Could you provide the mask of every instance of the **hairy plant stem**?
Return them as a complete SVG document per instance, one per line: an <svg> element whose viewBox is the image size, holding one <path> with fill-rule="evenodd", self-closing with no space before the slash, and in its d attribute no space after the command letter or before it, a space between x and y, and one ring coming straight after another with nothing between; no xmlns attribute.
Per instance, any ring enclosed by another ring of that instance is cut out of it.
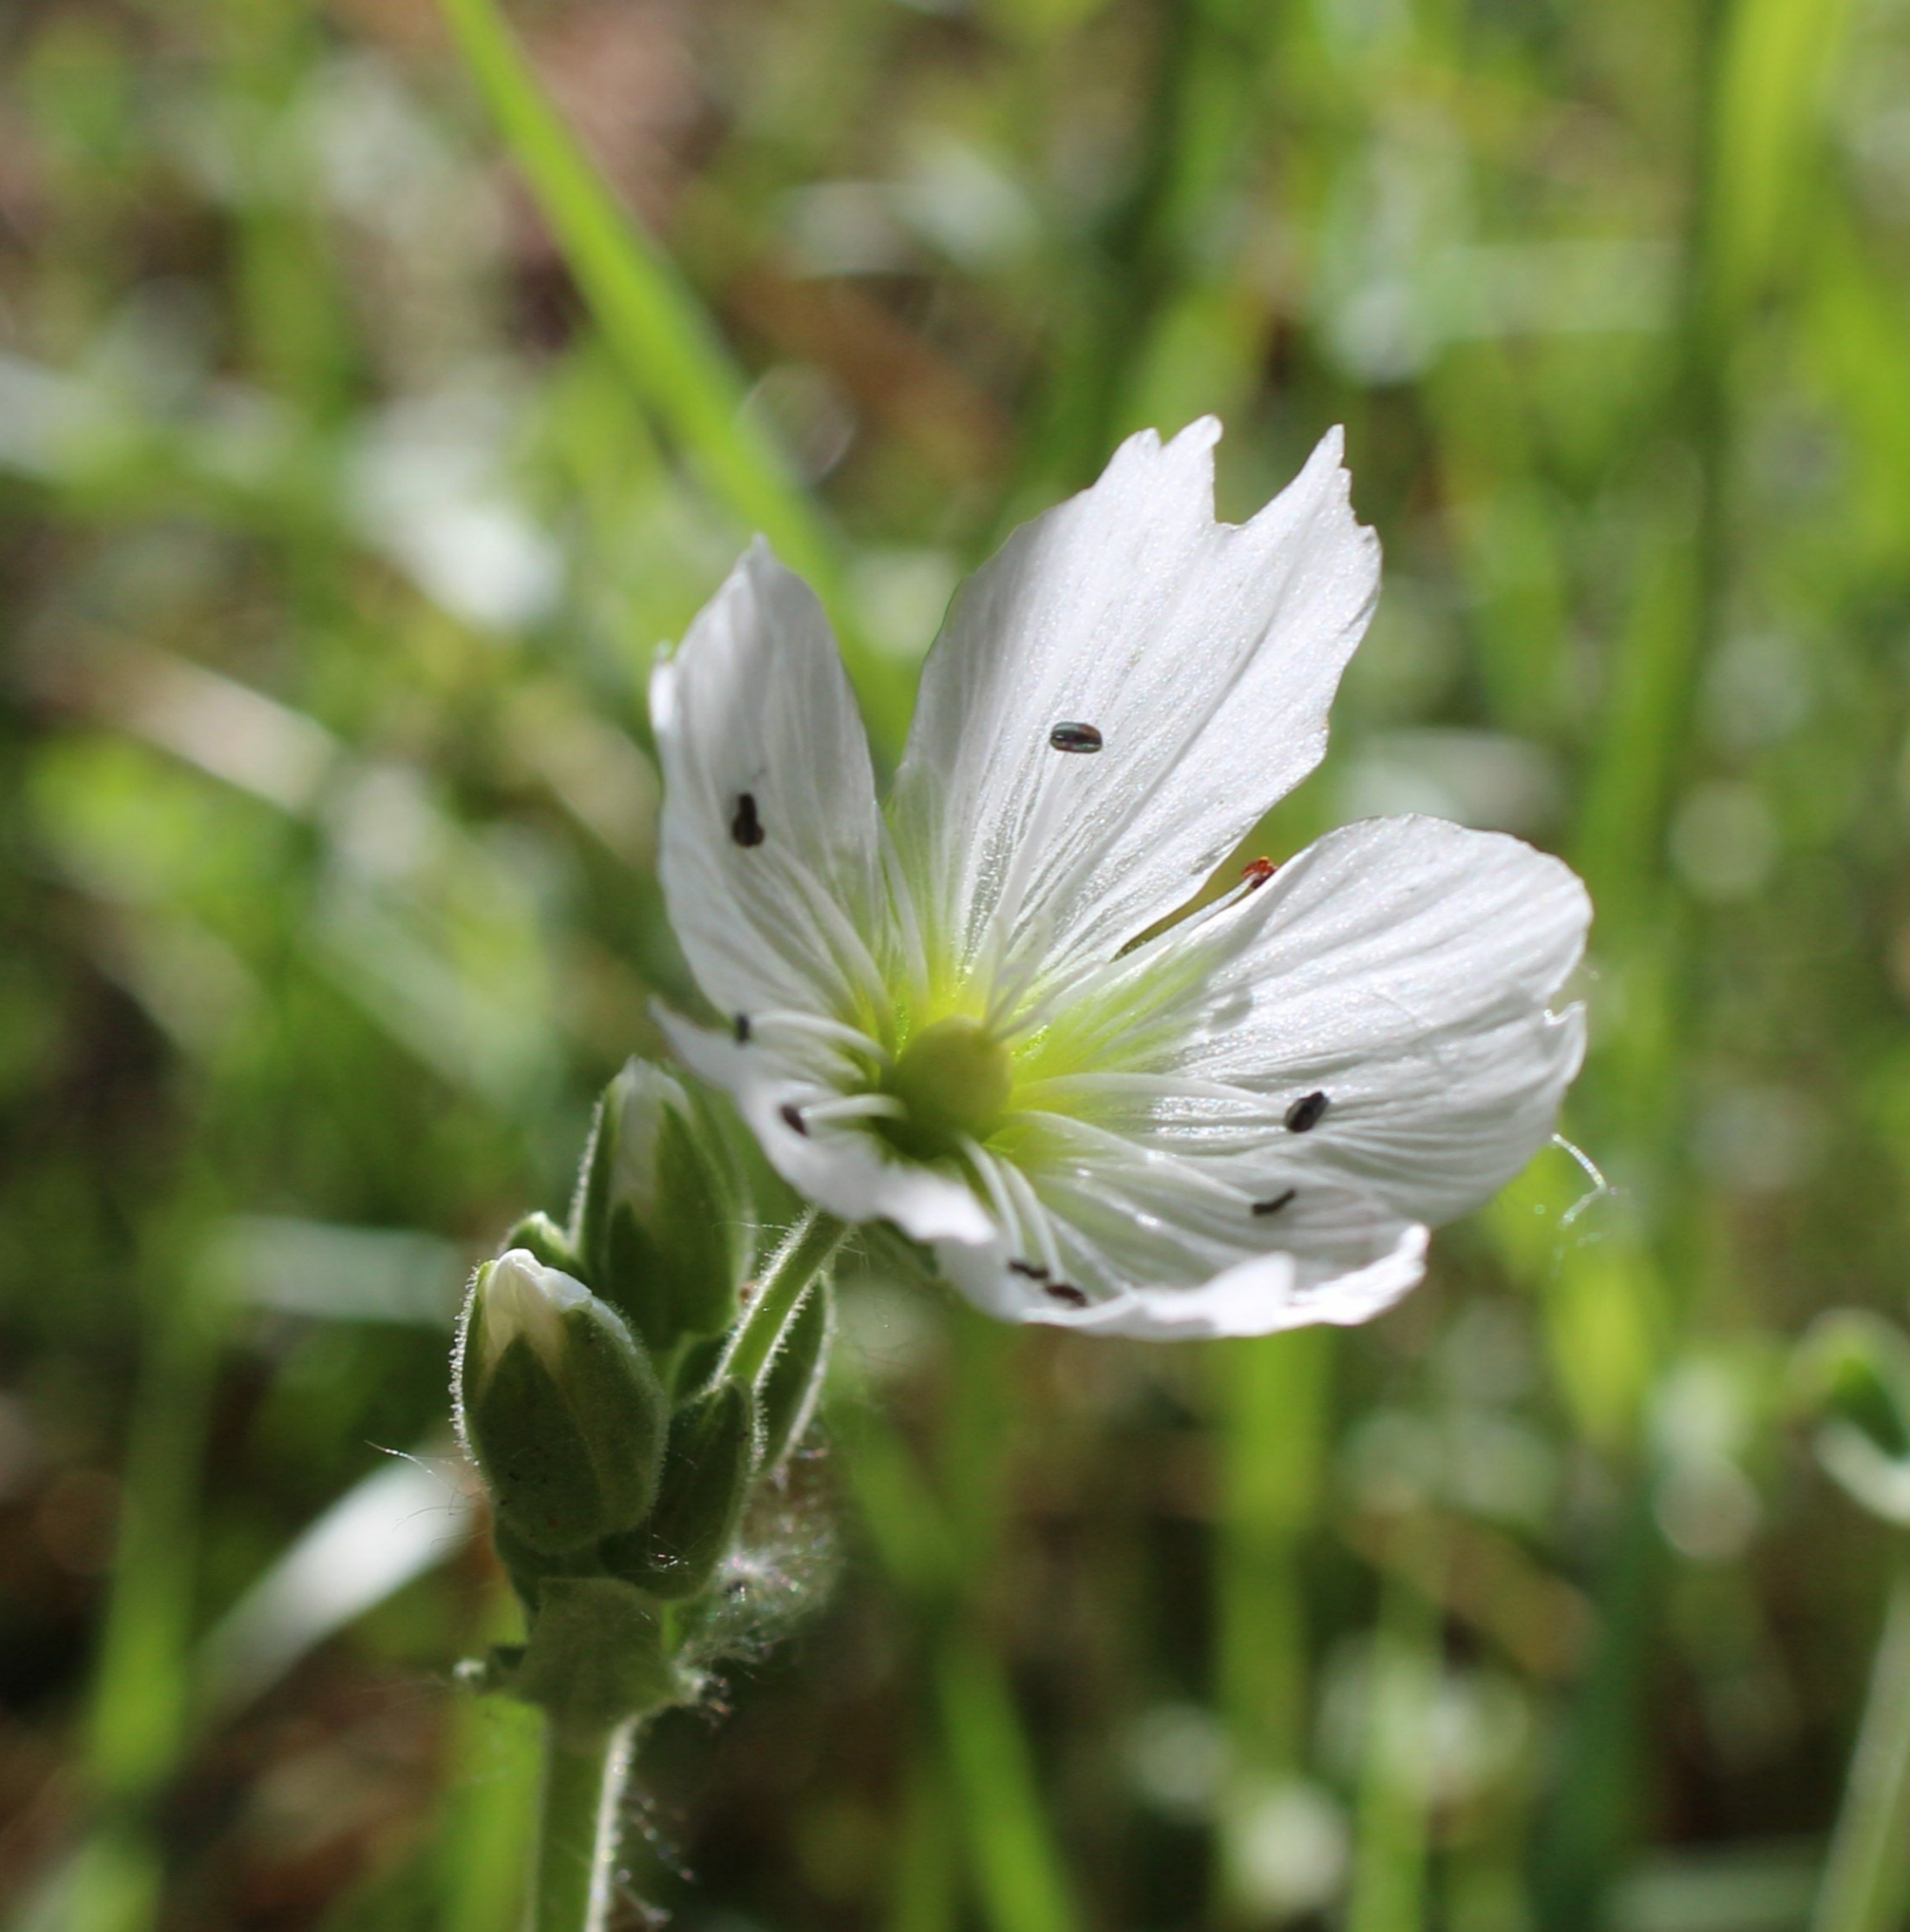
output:
<svg viewBox="0 0 1910 1932"><path fill-rule="evenodd" d="M836 1253L848 1232L847 1224L819 1210L812 1210L794 1226L764 1274L755 1297L726 1355L722 1373L752 1385L761 1373L800 1298Z"/></svg>
<svg viewBox="0 0 1910 1932"><path fill-rule="evenodd" d="M619 1808L632 1759L635 1719L607 1728L583 1727L552 1717L547 1726L538 1850L532 1877L530 1932L600 1932L608 1921L617 1846Z"/></svg>

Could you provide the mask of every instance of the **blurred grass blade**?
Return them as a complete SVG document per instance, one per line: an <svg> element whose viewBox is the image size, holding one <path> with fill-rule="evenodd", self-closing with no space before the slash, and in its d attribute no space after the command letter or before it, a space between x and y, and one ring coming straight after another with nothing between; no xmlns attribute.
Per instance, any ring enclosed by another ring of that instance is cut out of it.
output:
<svg viewBox="0 0 1910 1932"><path fill-rule="evenodd" d="M1415 1932L1424 1922L1431 1794L1428 1755L1432 1734L1432 1707L1438 1669L1439 1617L1433 1604L1396 1571L1387 1578L1368 1676L1365 1750L1361 1776L1352 1890L1346 1932Z"/></svg>
<svg viewBox="0 0 1910 1932"><path fill-rule="evenodd" d="M470 1267L457 1245L416 1231L344 1226L284 1217L242 1215L225 1221L212 1244L215 1260L240 1297L256 1307L311 1318L407 1324L448 1330L455 1320Z"/></svg>
<svg viewBox="0 0 1910 1932"><path fill-rule="evenodd" d="M446 1445L434 1443L415 1457L396 1458L368 1476L316 1520L210 1632L201 1646L198 1702L202 1720L218 1723L257 1696L312 1649L462 1547L473 1516L474 1502L438 1464Z"/></svg>
<svg viewBox="0 0 1910 1932"><path fill-rule="evenodd" d="M494 0L444 0L444 9L469 68L607 338L647 403L671 428L722 500L742 523L766 535L787 564L808 578L833 610L840 605L834 543L768 440L741 410L746 390L714 329L667 256L615 198L546 97Z"/></svg>
<svg viewBox="0 0 1910 1932"><path fill-rule="evenodd" d="M156 1285L126 1456L120 1536L87 1725L86 1777L99 1821L55 1886L62 1932L144 1932L158 1918L163 1853L148 1813L184 1747L190 1702L190 1634L199 1545L202 1464L219 1348L231 1312L230 1298L202 1272Z"/></svg>
<svg viewBox="0 0 1910 1932"><path fill-rule="evenodd" d="M1220 1506L1219 1673L1228 1729L1238 1754L1259 1771L1296 1769L1304 1742L1306 1657L1297 1586L1299 1544L1317 1508L1334 1335L1322 1327L1225 1344L1216 1357L1224 1404Z"/></svg>
<svg viewBox="0 0 1910 1932"><path fill-rule="evenodd" d="M1791 221L1807 201L1809 137L1831 76L1850 9L1844 0L1736 0L1723 36L1714 106L1711 173L1714 296L1729 310L1751 299L1778 264Z"/></svg>
<svg viewBox="0 0 1910 1932"><path fill-rule="evenodd" d="M1072 1932L1078 1923L1068 1884L1045 1825L1047 1811L1024 1733L1001 1662L975 1636L952 1628L938 1638L934 1665L938 1704L957 1806L968 1840L984 1915L992 1932Z"/></svg>
<svg viewBox="0 0 1910 1932"><path fill-rule="evenodd" d="M1609 1545L1599 1556L1598 1624L1593 1654L1576 1688L1558 1757L1558 1783L1538 1824L1533 1853L1535 1920L1543 1932L1589 1932L1603 1923L1607 1895L1636 1823L1645 1744L1641 1733L1646 1661L1664 1586L1665 1546L1655 1519L1650 1485L1635 1482L1622 1517L1608 1527Z"/></svg>
<svg viewBox="0 0 1910 1932"><path fill-rule="evenodd" d="M897 1431L871 1411L857 1415L845 1413L838 1430L844 1443L847 1474L860 1516L894 1585L919 1602L930 1603L954 1593L956 1580L947 1514L928 1486L911 1450Z"/></svg>
<svg viewBox="0 0 1910 1932"><path fill-rule="evenodd" d="M1698 1847L1687 1846L1653 1854L1624 1875L1613 1889L1603 1932L1802 1932L1808 1923L1822 1861L1816 1841L1782 1838Z"/></svg>
<svg viewBox="0 0 1910 1932"><path fill-rule="evenodd" d="M435 1932L519 1932L542 1754L542 1720L536 1711L510 1698L459 1695L452 1706L447 1775L443 1786L443 1807L433 1852L440 1904ZM478 1640L506 1640L517 1636L521 1618L515 1599L501 1578L494 1582Z"/></svg>
<svg viewBox="0 0 1910 1932"><path fill-rule="evenodd" d="M942 1770L932 1751L918 1738L910 1757L903 1783L901 1818L892 1867L889 1905L889 1932L955 1932L960 1919L959 1873L953 1827L953 1809Z"/></svg>
<svg viewBox="0 0 1910 1932"><path fill-rule="evenodd" d="M1902 1925L1910 1900L1910 1563L1900 1560L1823 1884L1810 1932L1894 1932Z"/></svg>
<svg viewBox="0 0 1910 1932"><path fill-rule="evenodd" d="M1700 579L1700 479L1680 464L1662 481L1655 534L1641 542L1635 604L1615 653L1606 710L1587 780L1575 861L1593 892L1607 945L1646 922L1704 646L1704 589Z"/></svg>
<svg viewBox="0 0 1910 1932"><path fill-rule="evenodd" d="M1323 1327L1220 1345L1211 1359L1220 1385L1221 1466L1217 1558L1217 1672L1220 1705L1235 1779L1243 1786L1299 1772L1305 1752L1308 1664L1302 1581L1303 1540L1314 1518L1320 1488L1333 1353L1333 1332ZM1250 1909L1239 1893L1239 1850L1231 1832L1222 1841L1221 1885L1243 1916Z"/></svg>
<svg viewBox="0 0 1910 1932"><path fill-rule="evenodd" d="M952 1508L933 1489L905 1440L873 1406L854 1401L840 1406L844 1459L863 1523L892 1582L912 1601L929 1647L941 1745L939 1774L924 1765L910 1803L917 1806L930 1783L953 1802L990 1932L1069 1932L1078 1923L1063 1866L1050 1835L1028 1740L1000 1659L958 1619L963 1592L989 1573L977 1550L998 1535L996 1487L987 1472L958 1471L980 1491L959 1497ZM956 1331L967 1343L962 1387L971 1411L985 1408L982 1369L997 1370L1009 1338L976 1321ZM898 1923L929 1924L952 1906L949 1889L923 1873L900 1877L894 1904ZM912 1808L911 1841L918 1829L927 1847L941 1843Z"/></svg>

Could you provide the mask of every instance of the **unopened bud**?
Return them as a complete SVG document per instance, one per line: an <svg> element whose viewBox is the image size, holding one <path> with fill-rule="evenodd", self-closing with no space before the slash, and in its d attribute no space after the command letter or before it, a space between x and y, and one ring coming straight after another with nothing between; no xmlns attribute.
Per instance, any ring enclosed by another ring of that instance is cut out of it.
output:
<svg viewBox="0 0 1910 1932"><path fill-rule="evenodd" d="M735 1318L738 1287L748 1266L741 1185L708 1104L662 1068L633 1058L605 1090L587 1164L579 1229L580 1253L596 1290L616 1306L650 1348L661 1355L686 1337L718 1333Z"/></svg>
<svg viewBox="0 0 1910 1932"><path fill-rule="evenodd" d="M512 1227L501 1244L504 1250L524 1249L548 1267L573 1274L580 1264L567 1231L542 1212L535 1212L523 1218Z"/></svg>
<svg viewBox="0 0 1910 1932"><path fill-rule="evenodd" d="M468 1299L456 1363L463 1432L501 1517L517 1538L541 1553L558 1554L631 1528L646 1516L657 1495L668 1424L668 1402L647 1355L616 1313L572 1276L544 1264L526 1249L516 1248L480 1269Z"/></svg>
<svg viewBox="0 0 1910 1932"><path fill-rule="evenodd" d="M676 1599L696 1596L708 1585L734 1539L757 1461L757 1421L752 1392L739 1381L728 1377L678 1411L671 1428L662 1482L653 1513L641 1530L606 1545L604 1557L608 1566L654 1596Z"/></svg>

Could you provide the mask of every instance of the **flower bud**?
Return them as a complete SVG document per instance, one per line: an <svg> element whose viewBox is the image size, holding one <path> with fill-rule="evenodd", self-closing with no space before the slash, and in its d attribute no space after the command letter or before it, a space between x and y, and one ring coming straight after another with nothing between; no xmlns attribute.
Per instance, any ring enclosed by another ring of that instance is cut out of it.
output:
<svg viewBox="0 0 1910 1932"><path fill-rule="evenodd" d="M542 1264L528 1249L515 1248L479 1270L466 1307L455 1368L465 1441L489 1487L501 1522L532 1549L553 1556L634 1526L649 1511L657 1494L668 1425L668 1402L646 1354L616 1313L568 1274Z"/></svg>
<svg viewBox="0 0 1910 1932"><path fill-rule="evenodd" d="M572 1274L580 1264L567 1231L541 1211L524 1217L512 1227L501 1243L503 1250L525 1249L547 1267Z"/></svg>
<svg viewBox="0 0 1910 1932"><path fill-rule="evenodd" d="M718 1333L735 1317L738 1288L748 1264L741 1185L709 1107L662 1068L633 1058L605 1090L587 1161L579 1229L579 1249L596 1289L620 1310L645 1343L660 1356L686 1337Z"/></svg>
<svg viewBox="0 0 1910 1932"><path fill-rule="evenodd" d="M752 1392L739 1380L728 1377L677 1411L671 1427L662 1481L654 1510L640 1531L607 1544L603 1556L608 1566L653 1596L682 1600L706 1589L735 1536L756 1465L757 1421Z"/></svg>

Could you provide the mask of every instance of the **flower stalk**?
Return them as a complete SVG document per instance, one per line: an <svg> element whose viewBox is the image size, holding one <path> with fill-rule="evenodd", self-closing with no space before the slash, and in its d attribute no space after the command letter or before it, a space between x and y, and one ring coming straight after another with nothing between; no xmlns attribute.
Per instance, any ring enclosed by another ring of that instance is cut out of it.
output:
<svg viewBox="0 0 1910 1932"><path fill-rule="evenodd" d="M530 1920L531 1932L598 1932L607 1923L614 1885L621 1802L633 1756L634 1720L609 1728L567 1726L552 1719L547 1736Z"/></svg>
<svg viewBox="0 0 1910 1932"><path fill-rule="evenodd" d="M761 1378L802 1297L821 1271L832 1260L849 1230L843 1222L814 1209L798 1223L769 1265L752 1305L737 1328L723 1372L747 1385L754 1386Z"/></svg>

